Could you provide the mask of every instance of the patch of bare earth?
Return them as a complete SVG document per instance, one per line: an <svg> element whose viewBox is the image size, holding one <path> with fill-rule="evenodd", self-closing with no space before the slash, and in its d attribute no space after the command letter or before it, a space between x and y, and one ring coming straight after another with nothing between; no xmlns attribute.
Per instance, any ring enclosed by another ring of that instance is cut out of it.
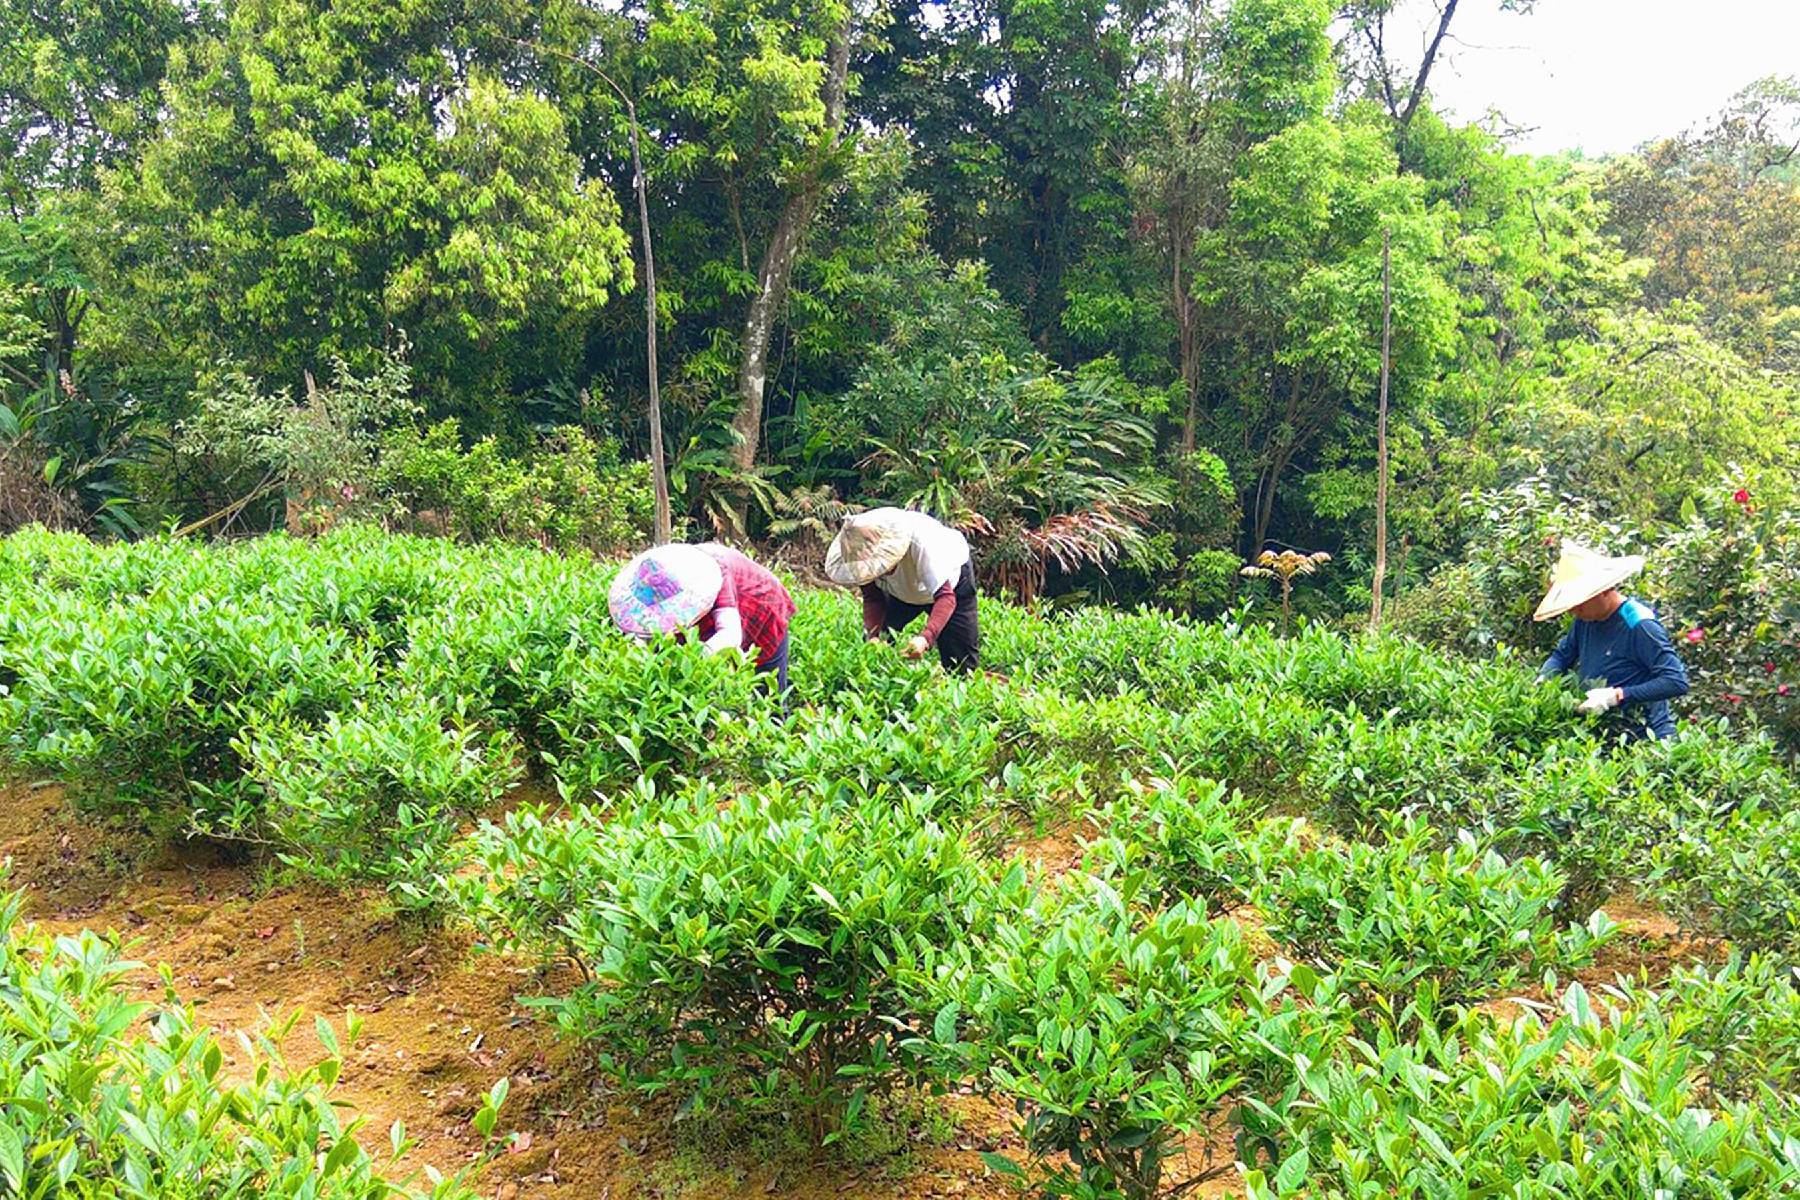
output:
<svg viewBox="0 0 1800 1200"><path fill-rule="evenodd" d="M143 1001L162 1000L156 964L170 966L177 991L219 1035L230 1065L243 1068L238 1032L254 1036L297 1009L305 1011L282 1047L297 1067L323 1057L311 1017L323 1015L341 1031L349 1011L363 1019L361 1038L349 1049L335 1099L367 1121L360 1137L373 1153L384 1154L388 1127L399 1119L418 1142L401 1169L455 1171L476 1157L481 1141L468 1124L484 1092L503 1075L512 1081L501 1128L521 1136L480 1178L477 1189L496 1200L777 1197L793 1200L1012 1196L1014 1191L981 1163L982 1150L1017 1151L1003 1114L978 1096L952 1097L958 1127L950 1145L921 1145L896 1159L857 1169L835 1162L731 1169L677 1146L667 1108L609 1088L585 1066L583 1055L523 1008L518 997L557 991L569 981L541 973L533 962L481 951L464 934L425 929L394 916L378 892L303 886L264 887L258 868L224 861L200 848L154 846L135 835L101 828L75 815L58 789L0 785L0 859L12 860L7 886L27 891L29 918L49 932L114 931L144 968L130 980Z"/></svg>

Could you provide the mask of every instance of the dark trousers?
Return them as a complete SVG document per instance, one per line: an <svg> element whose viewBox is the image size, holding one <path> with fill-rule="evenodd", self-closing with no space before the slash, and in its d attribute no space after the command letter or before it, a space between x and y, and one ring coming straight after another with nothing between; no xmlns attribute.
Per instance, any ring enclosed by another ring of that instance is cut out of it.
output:
<svg viewBox="0 0 1800 1200"><path fill-rule="evenodd" d="M941 663L946 669L961 672L971 672L979 668L979 647L980 641L977 594L971 565L965 564L955 589L956 609L937 639L936 644ZM886 600L884 625L887 630L898 633L918 617L930 612L930 605L913 605L888 596Z"/></svg>
<svg viewBox="0 0 1800 1200"><path fill-rule="evenodd" d="M787 708L791 687L789 676L789 667L790 649L789 636L785 634L774 656L766 663L759 663L756 668L757 673L763 675L773 674L775 678L775 692L784 712ZM768 689L768 680L758 681L766 693Z"/></svg>

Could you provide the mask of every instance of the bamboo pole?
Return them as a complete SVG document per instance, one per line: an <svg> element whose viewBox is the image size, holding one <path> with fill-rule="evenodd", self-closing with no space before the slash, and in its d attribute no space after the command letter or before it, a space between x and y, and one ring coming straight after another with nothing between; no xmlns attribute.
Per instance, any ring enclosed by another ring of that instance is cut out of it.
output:
<svg viewBox="0 0 1800 1200"><path fill-rule="evenodd" d="M1391 266L1390 231L1383 228L1383 320L1381 368L1378 409L1378 473L1376 503L1376 549L1369 628L1372 633L1380 628L1383 615L1383 596L1387 566L1388 533L1387 520L1389 482L1388 418L1391 357Z"/></svg>

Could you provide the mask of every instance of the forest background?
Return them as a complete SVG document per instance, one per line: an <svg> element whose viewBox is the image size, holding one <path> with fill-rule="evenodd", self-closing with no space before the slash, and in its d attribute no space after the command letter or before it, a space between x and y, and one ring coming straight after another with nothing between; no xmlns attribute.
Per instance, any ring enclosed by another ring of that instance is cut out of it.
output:
<svg viewBox="0 0 1800 1200"><path fill-rule="evenodd" d="M315 529L347 519L610 553L650 539L657 510L650 460L659 437L676 532L754 542L803 569L854 505L920 506L970 532L986 585L1024 601L1159 606L1204 618L1280 619L1280 591L1240 570L1266 547L1332 555L1293 599L1313 619L1367 624L1377 541L1384 296L1391 295L1385 620L1418 637L1478 654L1544 645L1528 611L1562 536L1652 556L1643 590L1684 644L1699 685L1689 713L1800 729L1800 82L1752 79L1712 120L1607 159L1514 152L1500 117L1460 124L1434 108L1431 83L1455 34L1458 0L1440 0L1423 42L1401 32L1392 0L655 0L651 4L492 0L0 0L0 532L37 521L115 536ZM1533 0L1462 0L1530 22Z"/></svg>

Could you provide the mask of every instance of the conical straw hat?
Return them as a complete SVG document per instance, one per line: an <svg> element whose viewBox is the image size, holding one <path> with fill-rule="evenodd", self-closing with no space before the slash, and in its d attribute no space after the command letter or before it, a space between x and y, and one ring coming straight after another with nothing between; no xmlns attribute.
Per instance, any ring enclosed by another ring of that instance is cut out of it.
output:
<svg viewBox="0 0 1800 1200"><path fill-rule="evenodd" d="M865 585L893 570L903 559L912 543L912 533L904 521L904 510L885 507L846 518L828 550L824 569L828 577L840 585L854 587Z"/></svg>
<svg viewBox="0 0 1800 1200"><path fill-rule="evenodd" d="M1619 585L1642 570L1645 564L1644 556L1609 557L1578 543L1565 542L1552 574L1551 586L1534 614L1534 620L1542 622L1556 618L1585 601Z"/></svg>
<svg viewBox="0 0 1800 1200"><path fill-rule="evenodd" d="M616 623L627 633L640 636L671 633L694 624L715 605L724 582L719 563L696 547L684 544L669 544L650 549L631 559L613 580L609 593L609 608Z"/></svg>

